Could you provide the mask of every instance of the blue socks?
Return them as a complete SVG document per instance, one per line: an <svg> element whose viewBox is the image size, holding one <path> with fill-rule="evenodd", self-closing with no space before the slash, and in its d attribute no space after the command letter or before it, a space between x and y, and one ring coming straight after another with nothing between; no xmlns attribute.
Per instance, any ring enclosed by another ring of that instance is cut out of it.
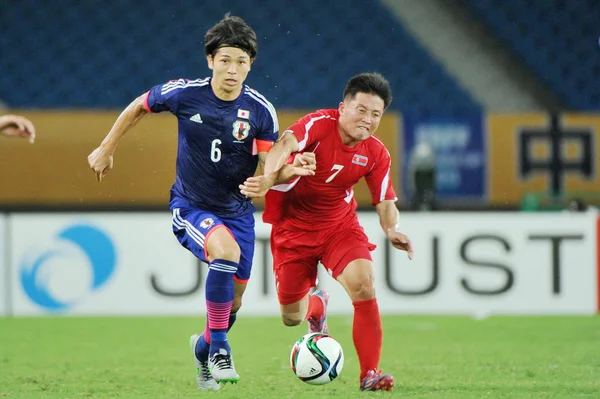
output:
<svg viewBox="0 0 600 399"><path fill-rule="evenodd" d="M204 333L204 340L210 343L209 356L212 356L223 348L230 354L230 349L226 335L229 328L230 318L234 294L233 276L237 271L239 263L223 259L214 259L209 265L209 272L206 281L206 289L205 293L208 322L208 329ZM207 331L211 334L208 337Z"/></svg>

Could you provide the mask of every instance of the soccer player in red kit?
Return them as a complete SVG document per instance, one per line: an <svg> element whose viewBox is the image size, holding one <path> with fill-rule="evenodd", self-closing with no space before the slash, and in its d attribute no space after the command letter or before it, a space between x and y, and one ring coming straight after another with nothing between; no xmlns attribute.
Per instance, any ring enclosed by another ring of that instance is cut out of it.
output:
<svg viewBox="0 0 600 399"><path fill-rule="evenodd" d="M344 287L352 300L354 309L353 338L360 364L360 389L364 391L391 390L394 384L393 376L380 372L379 365L382 343L381 320L374 289L374 269L371 252L376 246L369 241L355 214L357 204L353 197L353 187L363 176L367 183L384 232L393 246L404 251L412 258L412 247L409 238L397 230L398 212L395 203L397 199L390 177L391 158L383 143L374 136L384 112L392 100L391 87L383 76L376 73L364 73L353 77L347 82L339 108L322 110L306 115L286 130L268 154L263 175L249 178L240 187L242 193L249 197L258 197L266 194L264 221L272 224L271 245L277 289L283 323L288 326L299 325L304 319L309 321L309 332L328 332L326 321L326 307L329 295L320 289L309 295L310 288L316 286L317 268L319 260L331 275ZM277 171L292 159L291 154L302 152L315 154L317 167L314 176L298 178L284 185L274 185Z"/></svg>

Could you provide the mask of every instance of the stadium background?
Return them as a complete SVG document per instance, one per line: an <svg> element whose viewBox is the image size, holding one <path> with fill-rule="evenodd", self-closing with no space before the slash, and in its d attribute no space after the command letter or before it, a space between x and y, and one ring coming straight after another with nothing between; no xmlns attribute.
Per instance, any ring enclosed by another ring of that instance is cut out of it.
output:
<svg viewBox="0 0 600 399"><path fill-rule="evenodd" d="M196 78L210 75L202 50L203 35L210 26L227 12L242 15L259 33L259 55L246 82L266 96L277 108L283 128L307 110L337 106L346 79L360 71L380 71L391 81L395 98L379 133L394 157L394 182L401 197L398 205L407 208L411 197L409 164L413 147L425 137L438 156L437 191L439 209L515 209L527 201L526 195L547 197L557 187L566 197L583 196L594 203L600 185L598 167L599 94L596 83L600 74L597 22L600 6L596 1L471 0L417 2L413 1L291 2L282 8L277 1L262 2L260 7L241 1L199 2L149 0L142 8L133 1L105 2L96 1L1 1L0 70L0 99L8 111L29 115L39 128L37 145L25 148L25 143L5 140L0 148L0 157L5 165L28 165L0 169L0 208L29 208L92 209L147 208L164 209L173 174L176 139L174 119L163 115L148 117L124 140L116 155L116 168L102 186L95 183L86 167L86 156L105 135L120 110L134 98L152 86L174 78ZM538 132L524 151L527 161L543 165L539 168L523 169L524 130ZM362 207L369 207L369 196L362 184L356 195ZM553 136L560 153L553 150Z"/></svg>
<svg viewBox="0 0 600 399"><path fill-rule="evenodd" d="M560 212L515 217L514 211L569 210L574 200L594 206L600 199L599 141L600 113L596 83L600 74L600 50L596 23L600 8L596 1L471 0L455 1L416 1L290 2L284 8L276 1L264 1L260 7L241 1L202 2L149 0L142 8L133 1L43 1L3 1L0 14L1 33L0 96L8 111L26 115L37 125L38 137L34 146L22 140L3 140L0 147L0 206L4 235L1 261L6 265L4 307L7 314L55 311L156 313L197 311L198 302L144 305L119 308L108 299L113 291L131 294L148 278L129 274L120 281L118 270L130 270L131 264L144 263L149 275L167 274L173 258L189 266L171 271L177 293L201 290L204 268L178 247L169 230L168 193L173 180L177 137L175 118L168 114L150 115L140 122L122 141L116 153L114 169L100 185L87 165L87 156L107 133L120 112L131 100L154 85L176 78L196 78L210 75L201 44L206 30L228 12L243 16L258 32L259 53L246 83L264 94L277 108L282 130L310 110L337 106L347 78L362 71L382 72L393 86L394 100L377 133L392 154L392 174L403 215L401 224L423 255L408 266L383 243L374 254L383 285L383 308L390 312L469 312L480 308L476 295L492 295L497 303L486 308L509 312L595 311L600 305L597 287L578 285L599 281L596 218L564 219ZM453 305L449 308L429 302L396 304L413 291L426 296L431 290L414 287L437 287L439 253L451 260L443 269L460 275L470 270L481 282L480 287L437 298ZM256 296L266 303L273 297L267 227L260 220L261 201L257 201L258 241L255 262ZM510 291L513 266L507 256L521 245L531 249L516 255L515 272L527 271L532 258L553 287L531 282L531 292ZM415 178L423 145L434 154L435 199L415 204L415 186L428 178ZM366 229L374 243L384 239L373 214L367 187L362 181L355 192ZM570 253L581 253L564 284L587 294L572 302L567 292L562 305L551 302L560 289L560 265L573 263ZM519 298L535 297L536 288L543 298L537 307L515 308L505 290ZM147 296L164 300L170 291L156 277ZM88 270L75 283L70 270ZM198 285L191 291L181 288L196 277ZM106 243L104 258L96 258L102 242ZM536 229L545 222L559 229ZM342 301L331 308L346 312ZM476 296L461 303L464 292ZM409 212L416 209L432 209L437 212ZM87 306L73 306L92 297ZM471 210L501 212L456 213ZM515 220L508 226L496 221ZM141 235L137 224L146 226Z"/></svg>

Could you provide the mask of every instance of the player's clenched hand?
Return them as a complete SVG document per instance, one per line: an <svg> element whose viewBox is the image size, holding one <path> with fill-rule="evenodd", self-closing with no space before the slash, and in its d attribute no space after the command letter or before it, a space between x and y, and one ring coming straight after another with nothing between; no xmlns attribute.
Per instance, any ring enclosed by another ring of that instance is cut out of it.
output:
<svg viewBox="0 0 600 399"><path fill-rule="evenodd" d="M29 142L33 143L35 139L35 128L32 122L28 119L24 117L17 115L4 115L0 117L0 133L6 136L15 137L23 137L28 138Z"/></svg>
<svg viewBox="0 0 600 399"><path fill-rule="evenodd" d="M88 162L90 167L95 173L97 180L101 181L102 179L108 172L113 166L113 156L111 152L102 147L97 147L88 157Z"/></svg>
<svg viewBox="0 0 600 399"><path fill-rule="evenodd" d="M388 239L395 248L406 251L410 260L413 256L413 250L411 242L409 238L404 234L394 231L390 229L387 234Z"/></svg>
<svg viewBox="0 0 600 399"><path fill-rule="evenodd" d="M260 176L249 177L244 183L239 186L241 193L247 197L252 198L256 198L263 197L267 192L275 183L273 180L262 175Z"/></svg>
<svg viewBox="0 0 600 399"><path fill-rule="evenodd" d="M316 165L316 155L312 152L306 152L295 155L293 164L294 170L294 175L299 176L311 176L315 175Z"/></svg>

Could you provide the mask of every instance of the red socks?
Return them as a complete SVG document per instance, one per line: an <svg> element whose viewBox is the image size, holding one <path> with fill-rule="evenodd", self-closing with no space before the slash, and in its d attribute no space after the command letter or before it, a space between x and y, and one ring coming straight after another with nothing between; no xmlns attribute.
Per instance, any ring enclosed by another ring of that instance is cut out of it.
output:
<svg viewBox="0 0 600 399"><path fill-rule="evenodd" d="M382 331L380 314L376 298L368 300L353 302L354 310L353 333L353 339L359 360L361 370L360 379L362 380L368 371L373 369L377 370L379 363L381 354L383 333Z"/></svg>
<svg viewBox="0 0 600 399"><path fill-rule="evenodd" d="M308 308L306 318L307 319L319 320L322 316L324 311L323 302L319 297L312 295L308 295Z"/></svg>
<svg viewBox="0 0 600 399"><path fill-rule="evenodd" d="M383 334L381 324L381 320L377 300L374 298L369 300L353 302L354 309L353 332L353 339L359 360L361 370L360 379L362 380L369 370L377 370L379 363L381 354ZM309 295L308 311L306 317L308 319L321 319L323 312L323 303L319 297Z"/></svg>

